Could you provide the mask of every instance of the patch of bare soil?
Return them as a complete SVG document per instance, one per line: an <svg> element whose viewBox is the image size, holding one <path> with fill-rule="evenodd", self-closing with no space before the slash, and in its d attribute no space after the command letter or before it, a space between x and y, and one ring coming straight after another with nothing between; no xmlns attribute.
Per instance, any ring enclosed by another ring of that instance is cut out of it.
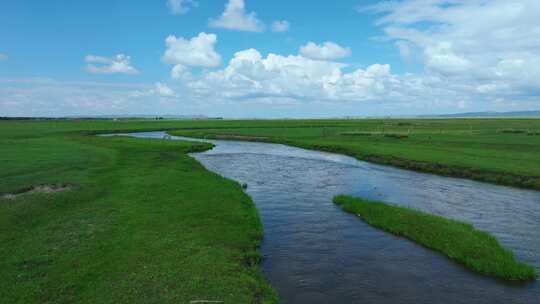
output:
<svg viewBox="0 0 540 304"><path fill-rule="evenodd" d="M13 200L23 195L29 194L40 193L46 193L48 194L61 192L70 190L72 188L71 185L65 184L45 184L43 185L39 185L26 188L19 190L15 192L3 194L0 197L3 199Z"/></svg>

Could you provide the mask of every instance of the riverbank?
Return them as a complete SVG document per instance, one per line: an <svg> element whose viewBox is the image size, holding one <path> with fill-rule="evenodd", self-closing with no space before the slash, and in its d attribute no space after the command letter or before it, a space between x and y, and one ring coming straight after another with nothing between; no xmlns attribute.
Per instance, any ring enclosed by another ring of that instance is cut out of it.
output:
<svg viewBox="0 0 540 304"><path fill-rule="evenodd" d="M81 302L94 303L110 302L121 303L188 303L202 300L229 303L275 303L277 299L275 292L262 277L258 264L260 257L258 249L263 235L261 222L254 204L237 183L210 172L186 154L209 149L209 144L113 137L82 136L68 130L54 128L34 129L35 124L28 124L26 131L10 135L9 122L0 125L2 158L0 165L0 194L14 194L0 198L0 266L2 270L0 293L3 303ZM65 125L93 132L85 123ZM35 191L35 189L54 189L50 191Z"/></svg>
<svg viewBox="0 0 540 304"><path fill-rule="evenodd" d="M533 280L537 278L536 270L533 266L527 265L516 260L512 252L502 247L496 238L484 232L475 229L472 225L406 208L379 202L370 201L346 196L336 196L332 201L347 212L355 214L369 224L393 234L407 238L419 244L438 252L476 272L501 279L522 281Z"/></svg>
<svg viewBox="0 0 540 304"><path fill-rule="evenodd" d="M80 132L91 134L107 132L131 132L165 130L181 136L280 143L304 148L345 154L361 160L418 171L530 189L540 190L540 141L540 119L343 119L335 120L167 120L159 121L113 120L11 121L0 121L0 137L21 139L44 135L52 135L60 133L80 134ZM4 130L9 131L4 136Z"/></svg>
<svg viewBox="0 0 540 304"><path fill-rule="evenodd" d="M357 149L353 148L345 147L340 144L334 144L328 145L316 143L315 144L298 142L286 140L275 142L299 147L307 149L311 149L333 153L338 153L351 156L361 160L377 164L386 165L413 171L428 173L451 177L463 178L500 185L510 186L527 189L540 190L540 177L523 175L511 172L497 171L459 165L452 165L436 162L422 161L397 157L392 155L374 154L365 154Z"/></svg>
<svg viewBox="0 0 540 304"><path fill-rule="evenodd" d="M284 144L298 147L348 155L365 161L417 171L453 177L464 178L485 182L523 188L540 190L540 166L532 165L540 163L540 136L530 135L535 133L531 129L540 128L540 119L517 120L493 119L486 120L358 120L334 122L328 122L328 126L321 125L305 126L299 123L293 128L269 127L245 124L242 128L197 129L193 130L181 129L169 132L174 135L203 138L267 142ZM522 132L506 132L505 126L510 126L514 130L530 130Z"/></svg>

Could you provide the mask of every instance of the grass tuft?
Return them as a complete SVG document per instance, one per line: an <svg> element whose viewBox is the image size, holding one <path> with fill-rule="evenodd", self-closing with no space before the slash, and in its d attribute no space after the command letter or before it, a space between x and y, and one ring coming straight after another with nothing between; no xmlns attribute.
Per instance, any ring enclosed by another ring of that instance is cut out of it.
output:
<svg viewBox="0 0 540 304"><path fill-rule="evenodd" d="M455 261L464 265L475 272L505 280L520 281L535 280L537 276L536 269L532 266L517 261L512 252L502 247L496 238L485 232L476 230L472 225L438 216L432 215L408 208L346 196L336 196L333 201L347 212L356 214L369 224L396 235L405 237L426 247L440 252Z"/></svg>

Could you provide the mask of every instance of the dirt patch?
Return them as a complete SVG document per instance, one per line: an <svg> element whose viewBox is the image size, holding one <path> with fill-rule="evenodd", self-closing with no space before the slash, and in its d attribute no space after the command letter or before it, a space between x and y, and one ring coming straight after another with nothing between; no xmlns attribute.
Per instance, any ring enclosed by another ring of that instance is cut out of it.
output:
<svg viewBox="0 0 540 304"><path fill-rule="evenodd" d="M24 188L19 190L15 192L2 194L0 196L3 199L13 200L23 195L29 194L40 193L44 193L48 194L61 192L70 190L73 186L66 184L45 184Z"/></svg>

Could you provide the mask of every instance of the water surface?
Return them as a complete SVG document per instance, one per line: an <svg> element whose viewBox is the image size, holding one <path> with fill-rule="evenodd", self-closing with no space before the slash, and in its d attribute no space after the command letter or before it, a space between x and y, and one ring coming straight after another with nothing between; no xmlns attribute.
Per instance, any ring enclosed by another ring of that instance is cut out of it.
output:
<svg viewBox="0 0 540 304"><path fill-rule="evenodd" d="M356 217L344 212L332 204L332 197L338 194L346 194L385 201L468 222L495 235L504 246L513 250L518 258L535 266L540 272L540 192L512 188L415 172L363 162L347 156L307 150L276 144L212 140L207 140L217 145L213 150L192 155L208 169L248 185L247 191L257 205L264 225L265 237L261 250L265 258L262 265L265 276L278 291L284 303L540 303L540 283L507 283L475 274L437 253L369 226ZM148 132L129 135L140 137L161 138L165 132Z"/></svg>

